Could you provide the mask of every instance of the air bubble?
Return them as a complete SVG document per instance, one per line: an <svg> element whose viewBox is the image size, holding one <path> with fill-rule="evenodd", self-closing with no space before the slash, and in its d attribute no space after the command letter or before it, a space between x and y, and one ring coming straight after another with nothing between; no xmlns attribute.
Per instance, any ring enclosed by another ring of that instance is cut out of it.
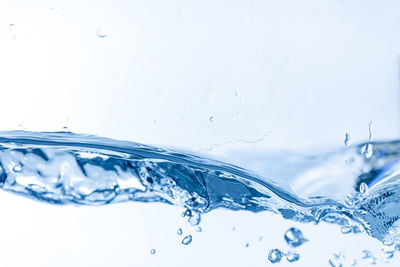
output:
<svg viewBox="0 0 400 267"><path fill-rule="evenodd" d="M22 171L22 167L19 165L17 165L13 167L13 171L16 172L21 172Z"/></svg>
<svg viewBox="0 0 400 267"><path fill-rule="evenodd" d="M210 122L214 122L215 118L215 116L210 116L209 119Z"/></svg>
<svg viewBox="0 0 400 267"><path fill-rule="evenodd" d="M151 249L150 252L153 256L156 252L156 250L155 249Z"/></svg>
<svg viewBox="0 0 400 267"><path fill-rule="evenodd" d="M196 232L202 232L202 228L200 227L198 227L194 230L196 230Z"/></svg>
<svg viewBox="0 0 400 267"><path fill-rule="evenodd" d="M343 265L344 257L342 253L334 253L328 261L330 265L330 266L335 267L342 267Z"/></svg>
<svg viewBox="0 0 400 267"><path fill-rule="evenodd" d="M363 182L363 183L360 184L359 188L359 192L362 194L366 194L368 192L369 188L367 184Z"/></svg>

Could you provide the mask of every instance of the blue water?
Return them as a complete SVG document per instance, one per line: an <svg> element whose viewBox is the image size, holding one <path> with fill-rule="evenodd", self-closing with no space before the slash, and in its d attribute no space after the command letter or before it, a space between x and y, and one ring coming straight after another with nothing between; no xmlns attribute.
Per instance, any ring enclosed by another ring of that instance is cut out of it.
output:
<svg viewBox="0 0 400 267"><path fill-rule="evenodd" d="M400 200L400 141L371 143L374 152L368 157L363 157L360 153L365 144L356 145L315 157L299 157L294 161L274 160L275 169L271 168L271 176L266 175L268 170L258 174L236 166L207 157L176 150L149 146L141 144L67 132L39 132L11 131L0 133L0 185L2 189L27 197L53 204L100 205L127 201L150 202L161 202L184 207L186 211L182 214L193 225L198 225L201 220L201 215L217 208L225 208L233 210L246 210L254 212L269 211L279 214L287 219L302 222L318 222L322 221L342 225L342 232L355 232L364 231L384 244L394 249L398 248L400 243L400 210L397 205ZM298 237L297 243L293 242L293 247L307 241L293 229L285 235ZM186 236L182 242L187 245L191 243L191 236ZM285 154L280 154L278 158L285 158ZM290 255L295 259L299 255Z"/></svg>

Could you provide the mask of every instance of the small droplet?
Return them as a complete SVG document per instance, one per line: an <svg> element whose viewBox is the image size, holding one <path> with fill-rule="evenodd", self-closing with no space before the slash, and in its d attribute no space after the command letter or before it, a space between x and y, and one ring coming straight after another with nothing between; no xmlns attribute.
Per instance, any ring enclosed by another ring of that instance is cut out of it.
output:
<svg viewBox="0 0 400 267"><path fill-rule="evenodd" d="M352 232L352 227L350 226L342 226L341 228L341 232L344 234L348 234Z"/></svg>
<svg viewBox="0 0 400 267"><path fill-rule="evenodd" d="M259 242L263 240L263 237L261 236L259 236L258 239Z"/></svg>
<svg viewBox="0 0 400 267"><path fill-rule="evenodd" d="M367 184L363 182L362 182L359 187L359 192L362 194L366 194L368 192L369 188Z"/></svg>
<svg viewBox="0 0 400 267"><path fill-rule="evenodd" d="M375 265L377 262L377 258L376 257L372 257L369 259L369 262L371 265Z"/></svg>
<svg viewBox="0 0 400 267"><path fill-rule="evenodd" d="M236 231L236 227L232 227L232 231Z"/></svg>
<svg viewBox="0 0 400 267"><path fill-rule="evenodd" d="M184 237L181 243L184 245L189 245L192 241L192 236L190 235L188 235Z"/></svg>
<svg viewBox="0 0 400 267"><path fill-rule="evenodd" d="M365 144L361 149L361 155L365 158L367 159L371 157L373 153L373 145L369 143Z"/></svg>
<svg viewBox="0 0 400 267"><path fill-rule="evenodd" d="M190 217L189 216L188 222L193 226L195 226L199 224L201 220L201 216L200 213L195 212L194 211Z"/></svg>
<svg viewBox="0 0 400 267"><path fill-rule="evenodd" d="M13 171L16 172L21 172L22 171L22 167L19 165L17 165L13 167Z"/></svg>
<svg viewBox="0 0 400 267"><path fill-rule="evenodd" d="M351 266L355 266L357 264L357 260L354 259L351 263Z"/></svg>
<svg viewBox="0 0 400 267"><path fill-rule="evenodd" d="M98 27L96 30L96 35L101 38L107 37L109 34L109 32L103 27Z"/></svg>
<svg viewBox="0 0 400 267"><path fill-rule="evenodd" d="M156 252L156 250L155 249L151 249L150 252L153 256Z"/></svg>
<svg viewBox="0 0 400 267"><path fill-rule="evenodd" d="M347 146L350 146L352 143L352 138L351 138L349 133L346 133L345 136L344 144Z"/></svg>
<svg viewBox="0 0 400 267"><path fill-rule="evenodd" d="M295 252L289 251L286 255L286 257L287 261L293 263L291 262L295 262L299 260L300 259L300 255L299 254Z"/></svg>
<svg viewBox="0 0 400 267"><path fill-rule="evenodd" d="M387 260L393 258L394 254L394 252L392 251L385 251L384 254L385 259Z"/></svg>
<svg viewBox="0 0 400 267"><path fill-rule="evenodd" d="M215 116L210 116L209 119L210 122L214 122L215 118Z"/></svg>
<svg viewBox="0 0 400 267"><path fill-rule="evenodd" d="M371 252L367 250L363 250L361 254L362 259L367 259L371 257L372 257L372 253Z"/></svg>
<svg viewBox="0 0 400 267"><path fill-rule="evenodd" d="M202 232L202 228L200 226L195 229L197 233L198 232Z"/></svg>
<svg viewBox="0 0 400 267"><path fill-rule="evenodd" d="M192 216L192 213L190 209L185 210L182 214L182 217L185 217L190 216L188 217Z"/></svg>
<svg viewBox="0 0 400 267"><path fill-rule="evenodd" d="M304 238L302 233L299 229L292 227L286 231L284 235L284 238L288 245L292 247L297 247L301 245L308 240Z"/></svg>
<svg viewBox="0 0 400 267"><path fill-rule="evenodd" d="M283 256L283 255L282 251L276 248L272 249L271 249L268 254L268 260L272 263L279 263L281 260Z"/></svg>
<svg viewBox="0 0 400 267"><path fill-rule="evenodd" d="M245 246L247 249L249 247L249 243L246 243Z"/></svg>
<svg viewBox="0 0 400 267"><path fill-rule="evenodd" d="M179 235L182 235L183 232L181 228L180 227L177 231L178 236Z"/></svg>
<svg viewBox="0 0 400 267"><path fill-rule="evenodd" d="M344 257L342 253L334 253L331 257L328 262L329 262L329 264L333 267L342 267L343 265Z"/></svg>

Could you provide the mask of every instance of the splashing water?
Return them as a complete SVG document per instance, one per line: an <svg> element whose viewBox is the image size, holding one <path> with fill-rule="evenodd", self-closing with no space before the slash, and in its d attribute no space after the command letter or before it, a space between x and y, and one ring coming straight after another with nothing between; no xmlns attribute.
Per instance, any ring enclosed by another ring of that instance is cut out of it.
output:
<svg viewBox="0 0 400 267"><path fill-rule="evenodd" d="M400 197L400 141L374 143L374 153L369 157L361 157L359 151L365 144L350 146L337 152L319 156L314 164L298 164L305 167L286 179L283 172L281 177L263 177L239 167L196 155L148 146L140 144L66 132L42 133L20 131L0 132L0 187L4 190L10 191L27 197L54 204L102 205L123 201L161 202L186 207L184 214L192 225L198 225L202 214L221 207L233 210L246 210L254 212L271 211L291 220L302 222L316 222L322 221L342 225L345 230L362 229L371 236L394 248L400 244L400 211L397 207ZM181 242L190 244L192 237L186 236ZM299 237L298 233L292 232L292 237ZM367 190L358 190L367 186ZM345 159L351 164L344 164Z"/></svg>

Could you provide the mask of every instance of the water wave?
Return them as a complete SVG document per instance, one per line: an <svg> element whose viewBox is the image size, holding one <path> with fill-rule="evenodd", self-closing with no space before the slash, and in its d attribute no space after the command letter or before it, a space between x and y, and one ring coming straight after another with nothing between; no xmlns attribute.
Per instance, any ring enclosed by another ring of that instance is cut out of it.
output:
<svg viewBox="0 0 400 267"><path fill-rule="evenodd" d="M397 205L400 200L399 164L400 142L374 143L374 155L367 159L360 159L359 152L361 145L353 147L345 153L358 160L356 166L351 168L353 177L335 177L336 180L350 179L353 191L347 193L347 197L335 197L323 194L304 195L288 187L284 189L277 179L268 178L239 167L210 158L176 150L149 146L141 144L67 132L40 132L10 131L0 133L0 187L5 190L38 200L55 204L100 205L125 201L162 202L185 207L196 225L199 221L199 215L217 208L225 208L233 210L246 210L254 212L271 211L291 220L317 223L321 220L346 226L352 225L359 226L372 236L388 244L400 244L400 210ZM361 194L356 190L361 183L369 184L370 190ZM318 158L327 161L335 157L331 155ZM320 180L328 179L321 175ZM343 155L344 151L335 153Z"/></svg>

